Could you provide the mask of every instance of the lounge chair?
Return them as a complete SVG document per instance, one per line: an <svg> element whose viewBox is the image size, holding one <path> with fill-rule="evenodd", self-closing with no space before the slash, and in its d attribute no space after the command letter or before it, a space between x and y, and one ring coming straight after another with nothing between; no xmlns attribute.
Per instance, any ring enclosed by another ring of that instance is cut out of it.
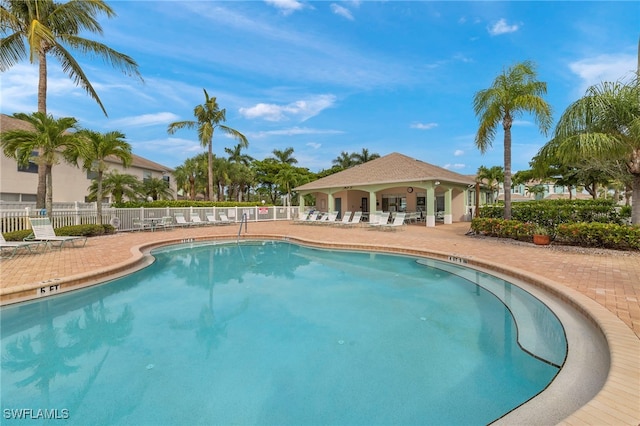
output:
<svg viewBox="0 0 640 426"><path fill-rule="evenodd" d="M349 223L350 219L351 219L352 213L351 211L348 211L344 213L341 220L336 222L335 225L341 225Z"/></svg>
<svg viewBox="0 0 640 426"><path fill-rule="evenodd" d="M191 221L192 225L197 226L201 226L207 224L201 220L200 216L196 214L196 215L191 216Z"/></svg>
<svg viewBox="0 0 640 426"><path fill-rule="evenodd" d="M36 253L38 248L43 248L43 251L46 250L47 245L46 241L6 241L2 233L0 233L0 258L8 259L13 257L17 252L21 248L28 250L29 253Z"/></svg>
<svg viewBox="0 0 640 426"><path fill-rule="evenodd" d="M336 225L343 227L350 227L359 225L362 217L362 211L356 211L348 222L337 222Z"/></svg>
<svg viewBox="0 0 640 426"><path fill-rule="evenodd" d="M228 225L232 224L232 221L228 219L226 213L220 213L219 215L220 219L219 221L221 225Z"/></svg>
<svg viewBox="0 0 640 426"><path fill-rule="evenodd" d="M294 219L293 222L295 224L299 224L304 223L309 221L311 216L314 214L314 211L308 211L308 212L300 214L300 217Z"/></svg>
<svg viewBox="0 0 640 426"><path fill-rule="evenodd" d="M29 218L33 234L26 238L25 241L44 241L49 244L52 248L56 246L61 249L65 244L69 243L74 247L85 247L88 238L84 236L60 236L56 235L49 218ZM77 242L79 246L75 246Z"/></svg>
<svg viewBox="0 0 640 426"><path fill-rule="evenodd" d="M377 227L377 229L384 230L392 230L394 231L402 227L405 223L406 213L404 212L398 212L400 213L396 213L395 217L391 223L387 223L381 224Z"/></svg>
<svg viewBox="0 0 640 426"><path fill-rule="evenodd" d="M315 222L322 225L331 225L337 223L336 221L337 215L338 217L338 213L337 211L335 212L331 212L325 215L318 221Z"/></svg>
<svg viewBox="0 0 640 426"><path fill-rule="evenodd" d="M133 221L133 229L137 231L143 231L148 229L151 230L153 225L149 222L139 218L134 218Z"/></svg>
<svg viewBox="0 0 640 426"><path fill-rule="evenodd" d="M371 229L374 229L384 224L387 224L389 220L391 214L390 210L386 212L376 212L376 214L372 216L370 221L368 225Z"/></svg>
<svg viewBox="0 0 640 426"><path fill-rule="evenodd" d="M183 227L188 227L192 225L192 222L187 222L183 214L181 213L175 213L174 215L176 222L177 225Z"/></svg>
<svg viewBox="0 0 640 426"><path fill-rule="evenodd" d="M296 223L304 224L315 223L319 218L321 214L322 213L318 211L314 211L310 213L305 220L302 220Z"/></svg>
<svg viewBox="0 0 640 426"><path fill-rule="evenodd" d="M162 228L166 230L170 230L173 226L173 217L169 216L163 216L159 222L154 226L157 228Z"/></svg>

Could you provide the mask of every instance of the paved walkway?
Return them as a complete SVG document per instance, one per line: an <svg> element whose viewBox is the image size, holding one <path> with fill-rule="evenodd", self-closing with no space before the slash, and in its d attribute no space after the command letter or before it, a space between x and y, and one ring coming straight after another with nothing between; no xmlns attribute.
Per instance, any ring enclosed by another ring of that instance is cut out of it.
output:
<svg viewBox="0 0 640 426"><path fill-rule="evenodd" d="M397 232L384 232L362 228L341 228L317 225L299 225L288 222L248 223L248 232L242 237L283 236L333 246L365 247L373 246L408 252L425 252L445 259L451 256L495 270L508 273L526 281L543 282L561 297L577 304L591 314L599 324L604 323L623 326L619 329L625 334L624 327L616 317L635 334L635 341L624 343L617 348L633 348L623 355L640 358L640 353L634 353L640 345L640 253L618 252L603 250L543 246L489 238L465 236L470 226L467 222L428 228L423 225L411 225ZM97 276L99 280L116 271L124 271L142 258L138 250L167 241L179 242L185 239L230 238L237 239L238 225L181 229L166 231L124 233L90 239L84 248L57 250L35 255L19 254L12 259L0 261L0 302L5 303L18 294L34 297L38 288L44 285L91 282ZM637 363L632 361L631 376L626 379L634 381L637 389L640 378ZM635 418L635 425L640 424L639 407L632 414ZM605 332L611 344L615 338ZM631 397L636 398L638 393L636 388Z"/></svg>

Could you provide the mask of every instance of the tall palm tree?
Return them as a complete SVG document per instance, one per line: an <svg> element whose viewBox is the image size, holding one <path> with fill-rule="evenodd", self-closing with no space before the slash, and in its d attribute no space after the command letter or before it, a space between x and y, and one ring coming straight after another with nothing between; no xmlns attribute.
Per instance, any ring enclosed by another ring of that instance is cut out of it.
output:
<svg viewBox="0 0 640 426"><path fill-rule="evenodd" d="M292 165L298 163L297 159L293 157L294 147L289 147L283 150L274 149L272 152L275 158L280 162L284 164Z"/></svg>
<svg viewBox="0 0 640 426"><path fill-rule="evenodd" d="M249 166L254 159L254 158L248 155L241 152L244 147L240 144L238 144L233 147L233 149L229 148L225 148L225 151L229 156L228 160L232 163L243 164L241 165Z"/></svg>
<svg viewBox="0 0 640 426"><path fill-rule="evenodd" d="M526 61L514 65L497 77L490 88L479 91L473 98L474 110L480 121L478 131L475 138L476 145L483 154L491 146L498 126L501 123L504 131L504 188L505 201L504 219L511 219L511 128L514 120L524 112L532 113L542 134L546 134L552 125L552 116L551 107L542 97L547 91L546 83L537 81L535 67L532 62Z"/></svg>
<svg viewBox="0 0 640 426"><path fill-rule="evenodd" d="M576 164L588 159L597 159L605 161L619 161L624 164L627 172L631 176L632 198L632 224L640 224L640 161L640 78L629 83L617 82L603 82L588 89L585 96L572 104L565 110L556 126L554 138L539 151L538 155L542 157L554 156L566 164Z"/></svg>
<svg viewBox="0 0 640 426"><path fill-rule="evenodd" d="M62 69L76 84L84 89L91 98L95 100L106 116L106 110L89 80L69 49L102 58L113 66L117 67L127 74L136 76L141 79L137 63L130 57L114 50L103 44L80 36L89 33L102 34L102 28L96 17L104 14L108 19L115 16L114 11L101 0L73 1L59 3L52 0L2 0L0 4L0 27L7 36L0 40L0 71L5 71L28 57L31 64L38 62L39 68L38 97L38 112L47 114L47 56L52 55L60 64ZM46 171L38 169L37 208L41 208L45 205L46 189Z"/></svg>
<svg viewBox="0 0 640 426"><path fill-rule="evenodd" d="M202 169L201 171L200 163L196 157L192 158L188 158L181 166L176 167L174 174L178 187L183 188L187 191L188 199L195 200L196 196L197 182L200 176Z"/></svg>
<svg viewBox="0 0 640 426"><path fill-rule="evenodd" d="M204 88L205 100L204 104L198 105L194 108L194 113L195 121L184 121L174 122L168 125L168 134L174 134L177 130L185 128L191 129L197 128L199 140L202 146L208 148L208 191L209 197L213 197L214 178L213 173L213 156L212 141L216 128L238 140L242 147L248 147L248 140L242 133L221 123L226 122L226 109L220 109L215 97L210 97Z"/></svg>
<svg viewBox="0 0 640 426"><path fill-rule="evenodd" d="M52 168L59 160L61 151L79 150L81 146L81 141L76 132L70 132L70 130L79 130L77 119L70 117L54 118L41 112L36 112L31 114L19 113L13 114L13 117L31 124L33 130L16 129L0 133L0 144L5 155L16 160L18 164L25 165L30 161L37 162L40 168L45 170L46 194L45 207L49 216L51 216L53 195L52 188ZM39 152L38 158L33 158L33 152Z"/></svg>
<svg viewBox="0 0 640 426"><path fill-rule="evenodd" d="M355 153L351 154L351 157L355 164L363 164L367 162L375 159L380 158L380 155L376 153L372 153L370 154L368 149L365 148L364 147L360 153Z"/></svg>
<svg viewBox="0 0 640 426"><path fill-rule="evenodd" d="M78 146L78 150L68 150L67 157L71 163L77 164L79 160L82 161L84 170L96 173L97 191L96 189L97 207L97 223L102 225L103 176L108 169L107 157L118 158L122 163L123 167L129 167L132 161L132 149L130 144L124 140L125 136L122 132L116 131L101 133L90 130L81 130L77 134L81 139L82 144Z"/></svg>
<svg viewBox="0 0 640 426"><path fill-rule="evenodd" d="M120 174L117 170L113 170L105 173L102 183L102 195L109 194L112 196L115 203L122 203L125 197L130 200L135 200L142 197L142 192L141 183L136 176L125 174ZM89 200L98 200L97 193L97 182L94 180L90 186L89 191Z"/></svg>
<svg viewBox="0 0 640 426"><path fill-rule="evenodd" d="M286 166L279 171L275 177L275 182L282 187L287 195L286 200L286 206L291 206L291 189L297 185L300 177L295 168L291 166Z"/></svg>

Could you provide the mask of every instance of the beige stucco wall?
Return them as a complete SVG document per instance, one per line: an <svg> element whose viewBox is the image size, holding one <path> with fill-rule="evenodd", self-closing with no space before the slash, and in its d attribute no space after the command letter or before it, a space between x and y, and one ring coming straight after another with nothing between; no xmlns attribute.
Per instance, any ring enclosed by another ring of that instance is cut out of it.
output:
<svg viewBox="0 0 640 426"><path fill-rule="evenodd" d="M86 170L61 162L53 166L52 171L53 193L53 202L84 202L89 191L88 189L91 184L91 179L88 180ZM0 191L3 199L13 198L10 194L26 194L35 198L38 177L37 173L18 172L16 161L0 154ZM148 170L153 178L163 178L163 172L134 167L124 169L120 164L110 163L109 169L135 176L142 182L146 170ZM176 186L175 180L171 176L170 185L175 197Z"/></svg>

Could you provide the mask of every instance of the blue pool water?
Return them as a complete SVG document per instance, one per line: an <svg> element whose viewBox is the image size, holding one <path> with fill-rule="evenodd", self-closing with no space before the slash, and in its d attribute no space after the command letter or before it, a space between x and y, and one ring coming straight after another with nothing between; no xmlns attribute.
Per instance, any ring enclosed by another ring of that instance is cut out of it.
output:
<svg viewBox="0 0 640 426"><path fill-rule="evenodd" d="M241 244L209 244L176 246L155 251L156 261L147 268L104 285L1 309L1 397L4 423L33 424L33 418L53 417L48 424L222 425L348 425L487 424L541 392L556 375L566 356L566 340L560 322L544 305L520 289L494 277L456 265L389 254L321 250L282 242Z"/></svg>

